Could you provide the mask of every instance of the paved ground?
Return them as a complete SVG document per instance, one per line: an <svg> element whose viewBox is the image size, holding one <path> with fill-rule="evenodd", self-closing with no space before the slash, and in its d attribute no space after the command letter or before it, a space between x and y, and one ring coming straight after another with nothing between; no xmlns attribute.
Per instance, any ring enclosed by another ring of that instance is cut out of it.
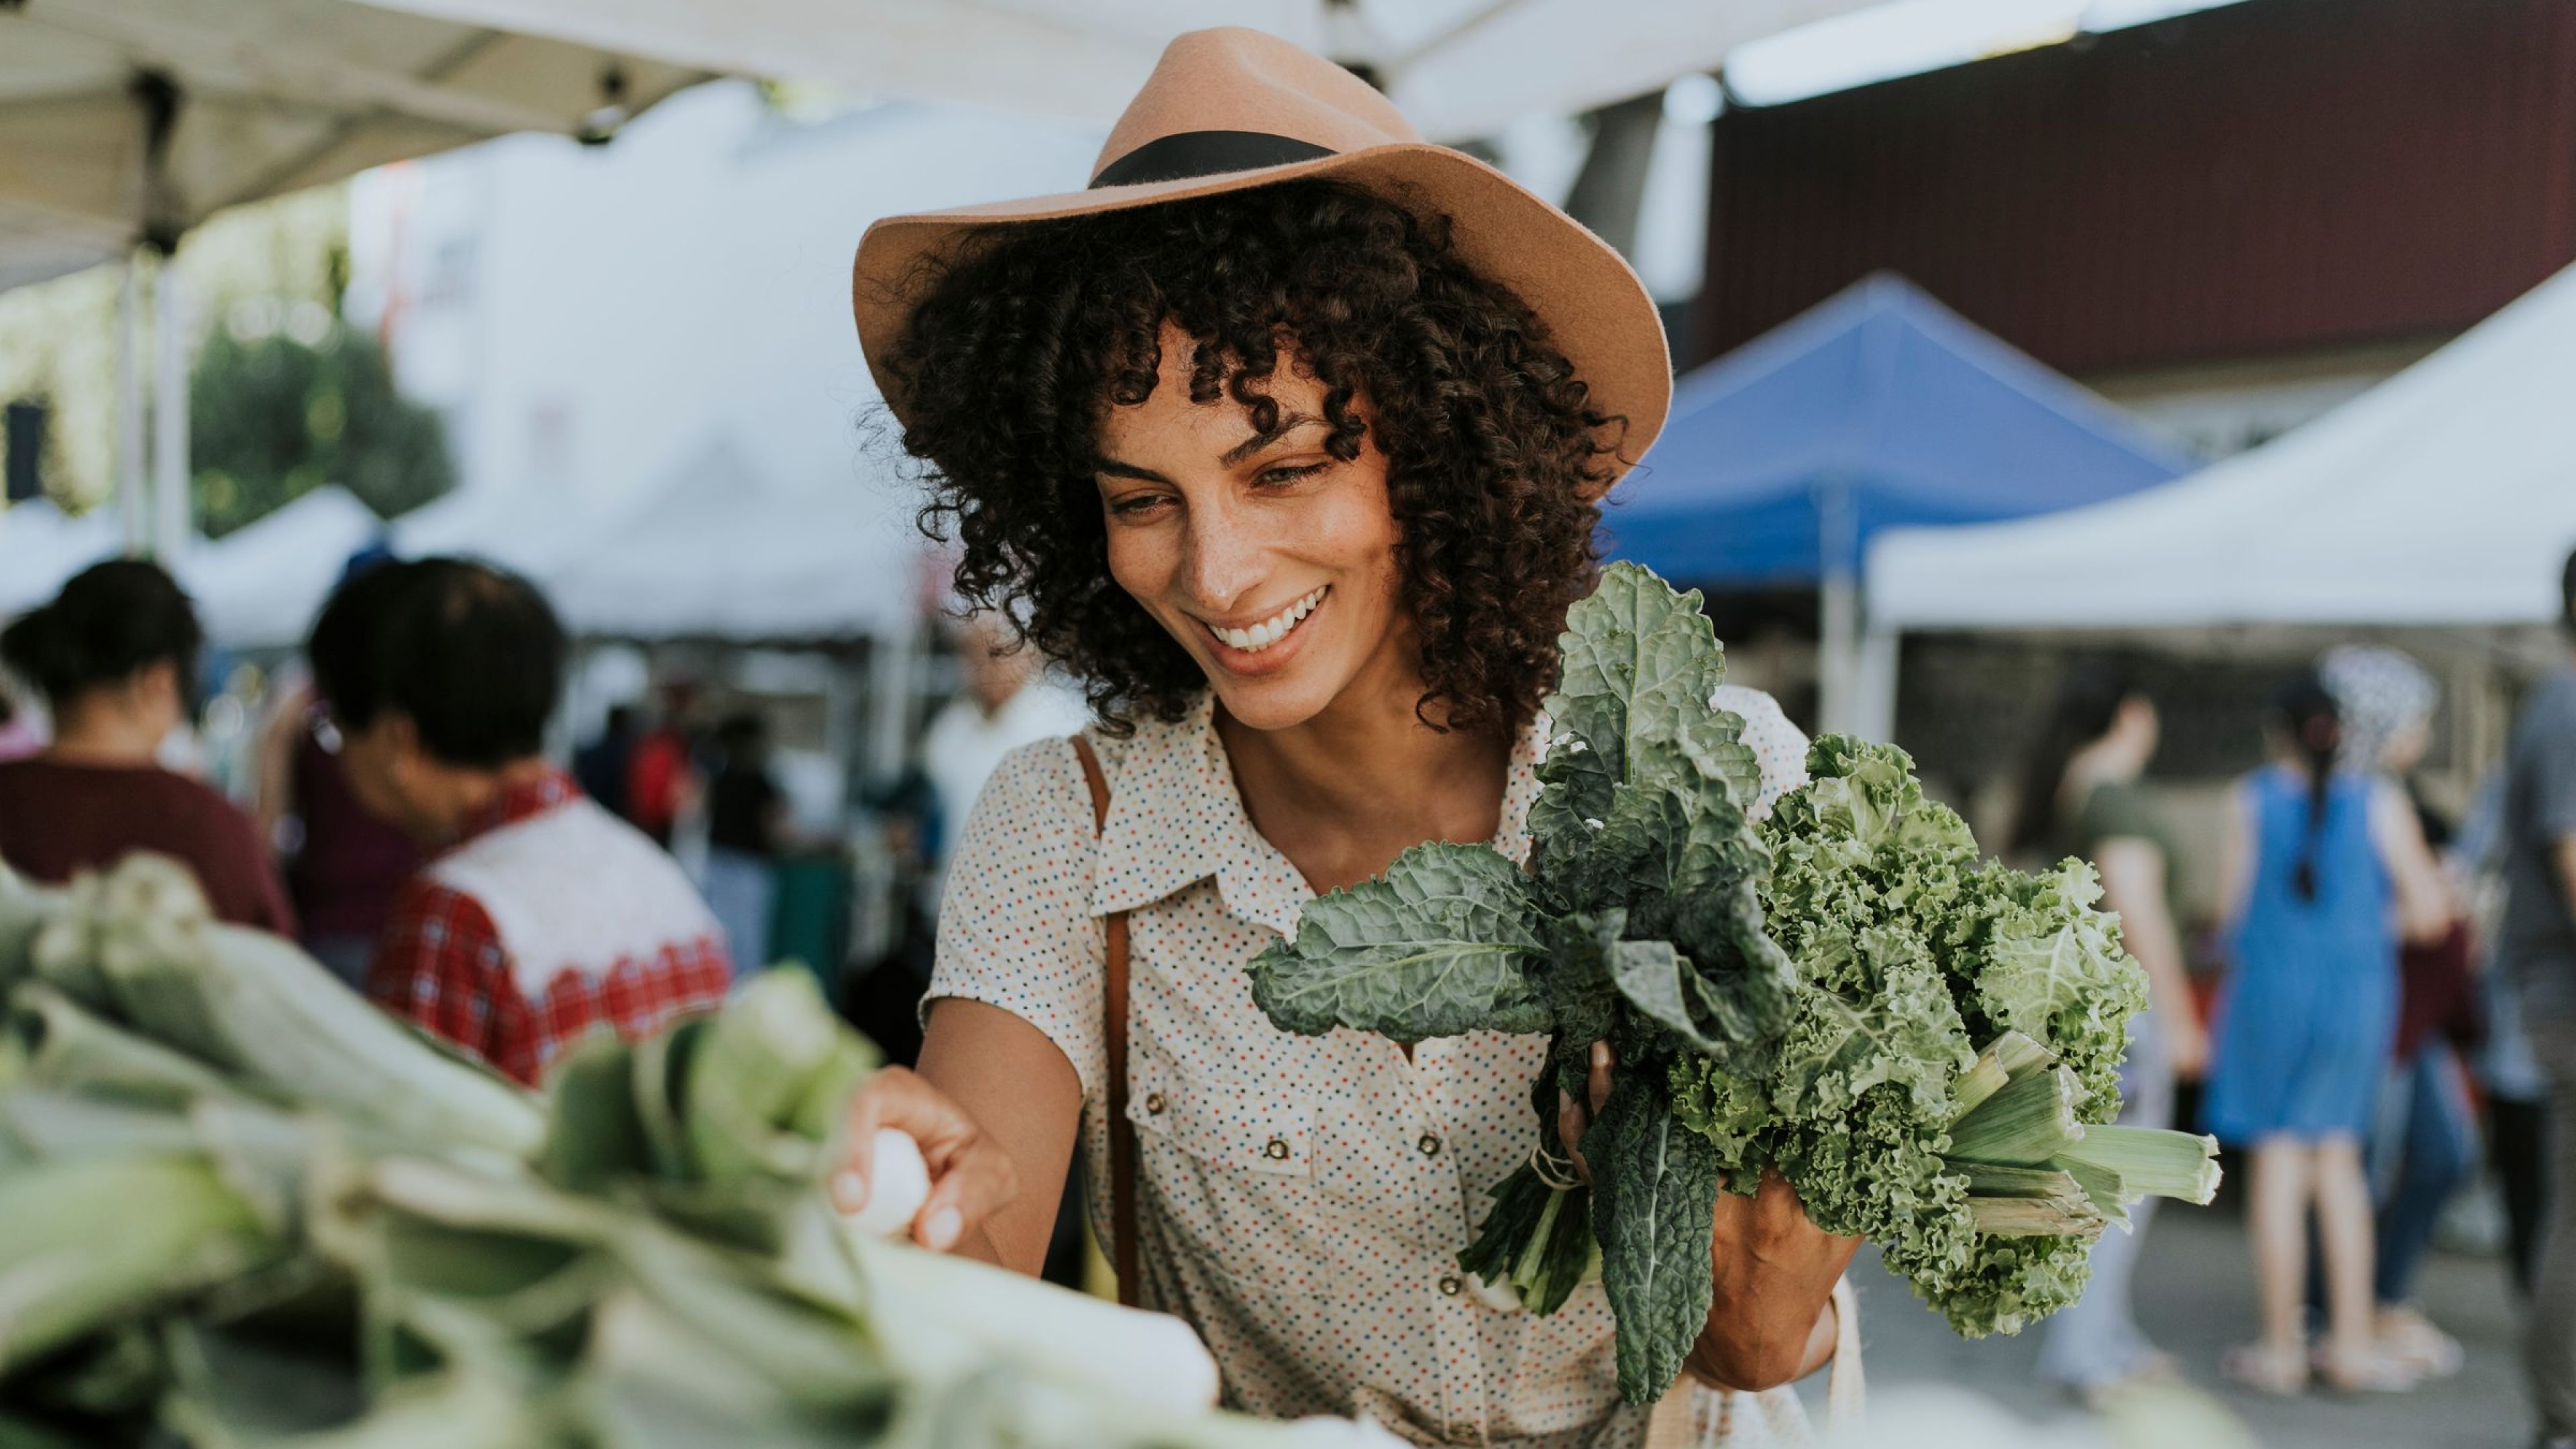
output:
<svg viewBox="0 0 2576 1449"><path fill-rule="evenodd" d="M2215 1394L2270 1449L2524 1449L2530 1434L2515 1351L2516 1313L2497 1259L2437 1254L2424 1273L2422 1305L2468 1349L2462 1375L2406 1395L2341 1398L2318 1395L2288 1402L2251 1395L2221 1385L2217 1367L2222 1348L2255 1336L2250 1271L2240 1222L2222 1209L2195 1211L2167 1209L2157 1217L2136 1278L2141 1324L2154 1339L2183 1360L2195 1381ZM2033 1420L2059 1420L2074 1412L2066 1400L2031 1379L2038 1328L2018 1339L1960 1340L1912 1298L1908 1286L1865 1261L1853 1273L1863 1304L1866 1359L1872 1392L1903 1384L1939 1383L1975 1391Z"/></svg>

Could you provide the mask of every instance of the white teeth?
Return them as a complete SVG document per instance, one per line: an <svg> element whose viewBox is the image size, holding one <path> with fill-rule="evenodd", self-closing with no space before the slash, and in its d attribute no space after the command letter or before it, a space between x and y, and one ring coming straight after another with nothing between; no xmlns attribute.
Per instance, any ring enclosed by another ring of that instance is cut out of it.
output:
<svg viewBox="0 0 2576 1449"><path fill-rule="evenodd" d="M1291 632L1321 601L1330 586L1324 586L1305 596L1275 616L1246 629L1233 629L1210 626L1210 631L1231 648L1246 652L1258 652L1271 646Z"/></svg>

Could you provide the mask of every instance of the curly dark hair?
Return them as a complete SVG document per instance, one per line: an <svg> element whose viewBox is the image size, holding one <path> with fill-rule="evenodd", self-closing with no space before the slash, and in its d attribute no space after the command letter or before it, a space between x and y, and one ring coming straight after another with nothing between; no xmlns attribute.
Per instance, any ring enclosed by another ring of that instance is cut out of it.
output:
<svg viewBox="0 0 2576 1449"><path fill-rule="evenodd" d="M885 365L908 409L901 445L930 466L923 529L962 544L956 584L966 600L1013 614L1028 640L1084 678L1092 707L1112 730L1127 731L1138 712L1177 719L1206 683L1180 643L1111 580L1096 482L1099 425L1111 406L1140 404L1156 388L1165 320L1193 339L1191 399L1204 404L1231 396L1266 433L1278 414L1261 389L1286 350L1324 385L1328 451L1349 462L1370 436L1389 461L1388 491L1399 534L1400 599L1416 626L1425 687L1416 715L1435 726L1478 732L1518 727L1554 685L1565 612L1595 578L1594 526L1625 420L1599 412L1539 318L1514 294L1470 270L1449 247L1449 221L1341 182L1301 181L1146 207L988 230L910 280L917 303Z"/></svg>

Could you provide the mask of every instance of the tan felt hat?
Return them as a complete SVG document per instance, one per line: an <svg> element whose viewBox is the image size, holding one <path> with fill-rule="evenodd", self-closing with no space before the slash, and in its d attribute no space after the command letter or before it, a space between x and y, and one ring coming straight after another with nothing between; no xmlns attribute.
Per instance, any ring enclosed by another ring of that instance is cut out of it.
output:
<svg viewBox="0 0 2576 1449"><path fill-rule="evenodd" d="M854 263L854 311L872 373L898 419L909 412L884 365L915 299L906 291L924 275L922 264L977 228L1111 211L1312 177L1340 178L1454 222L1453 247L1479 274L1510 289L1542 319L1603 412L1626 419L1615 466L1621 472L1645 451L1666 419L1672 384L1667 344L1652 299L1618 252L1562 212L1481 160L1426 142L1383 95L1345 69L1279 38L1232 26L1187 33L1173 40L1112 131L1085 191L887 218L867 228Z"/></svg>

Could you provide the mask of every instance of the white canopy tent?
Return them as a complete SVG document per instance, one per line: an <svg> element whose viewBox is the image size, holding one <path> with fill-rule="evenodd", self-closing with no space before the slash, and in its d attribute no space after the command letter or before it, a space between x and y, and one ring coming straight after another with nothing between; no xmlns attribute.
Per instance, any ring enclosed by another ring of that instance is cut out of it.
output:
<svg viewBox="0 0 2576 1449"><path fill-rule="evenodd" d="M37 499L0 511L0 622L48 601L71 576L92 564L122 552L123 535L111 516L97 509L78 517L67 516L49 500Z"/></svg>
<svg viewBox="0 0 2576 1449"><path fill-rule="evenodd" d="M573 633L591 636L650 640L675 638L813 642L904 634L915 615L916 570L906 544L914 539L908 508L894 494L836 478L795 487L761 479L728 440L718 438L648 491L648 501L535 570Z"/></svg>
<svg viewBox="0 0 2576 1449"><path fill-rule="evenodd" d="M383 538L387 525L354 496L335 484L310 491L258 521L190 552L181 565L180 579L194 599L209 640L238 649L294 647L305 638L320 607L353 555Z"/></svg>
<svg viewBox="0 0 2576 1449"><path fill-rule="evenodd" d="M30 0L0 8L0 289L118 258L139 241L170 242L218 209L334 180L370 167L526 129L605 137L628 116L708 74L704 67L343 0Z"/></svg>
<svg viewBox="0 0 2576 1449"><path fill-rule="evenodd" d="M2025 522L1883 534L1866 565L1872 627L1883 636L1904 630L2177 627L2271 623L2412 626L2533 624L2556 617L2560 568L2576 538L2576 269L2570 267L2410 369L2309 425L2187 478L2114 501Z"/></svg>
<svg viewBox="0 0 2576 1449"><path fill-rule="evenodd" d="M1223 22L1265 29L1370 72L1429 138L1453 142L1491 134L1519 116L1576 112L1660 89L1678 76L1716 69L1735 45L1868 6L1873 0L1633 0L1610 10L1584 0L1245 0L1216 10L1192 0L644 0L370 0L402 11L741 73L836 82L873 95L966 102L1105 122L1135 93L1165 42L1181 31Z"/></svg>

